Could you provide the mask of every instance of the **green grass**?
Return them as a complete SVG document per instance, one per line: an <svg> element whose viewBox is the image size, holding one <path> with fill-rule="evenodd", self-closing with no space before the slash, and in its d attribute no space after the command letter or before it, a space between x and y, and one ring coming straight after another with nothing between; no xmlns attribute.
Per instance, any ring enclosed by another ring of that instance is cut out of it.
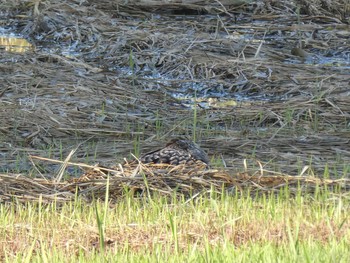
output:
<svg viewBox="0 0 350 263"><path fill-rule="evenodd" d="M313 244L307 243L301 244L299 250L284 246L275 246L271 244L262 245L251 245L239 248L235 248L233 245L229 245L223 250L219 248L206 248L203 252L197 251L189 251L185 255L184 253L174 256L168 254L162 253L161 249L156 249L153 251L146 251L143 253L132 254L127 248L121 249L120 253L114 254L111 253L104 255L92 253L88 256L85 255L84 251L80 250L75 258L69 259L69 262L160 262L274 262L348 262L349 251L346 243L331 242L327 245ZM33 255L29 262L68 262L66 254L56 250L50 250L45 248L41 255ZM25 262L25 258L18 257L18 260L11 262Z"/></svg>
<svg viewBox="0 0 350 263"><path fill-rule="evenodd" d="M168 198L153 195L146 198L135 198L129 193L115 204L97 200L90 205L79 199L63 205L35 203L19 204L15 201L0 205L1 244L0 249L0 258L6 262L183 262L346 262L350 255L348 246L350 239L350 223L348 213L350 203L348 195L330 193L327 189L318 189L314 195L305 195L298 193L293 196L287 187L276 194L261 194L253 198L247 189L244 193L220 194L213 192L208 196L198 196L194 199L178 198Z"/></svg>

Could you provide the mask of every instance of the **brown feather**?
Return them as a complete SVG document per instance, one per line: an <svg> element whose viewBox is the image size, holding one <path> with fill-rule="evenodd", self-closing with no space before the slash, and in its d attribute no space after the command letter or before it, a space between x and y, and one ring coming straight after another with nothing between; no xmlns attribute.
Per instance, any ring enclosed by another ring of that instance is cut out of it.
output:
<svg viewBox="0 0 350 263"><path fill-rule="evenodd" d="M177 138L178 139L173 139L167 143L165 147L145 154L140 158L141 162L146 163L166 163L175 165L183 163L193 163L197 161L200 161L206 164L209 164L209 159L207 155L198 145L191 141L185 139L181 139Z"/></svg>

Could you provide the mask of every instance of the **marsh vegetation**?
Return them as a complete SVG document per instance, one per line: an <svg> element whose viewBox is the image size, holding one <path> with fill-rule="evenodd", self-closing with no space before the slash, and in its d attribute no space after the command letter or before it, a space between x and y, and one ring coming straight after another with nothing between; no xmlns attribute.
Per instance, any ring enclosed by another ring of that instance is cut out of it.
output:
<svg viewBox="0 0 350 263"><path fill-rule="evenodd" d="M350 224L347 212L349 207L350 131L350 74L350 5L346 0L278 1L165 1L15 1L5 0L0 3L0 89L0 195L2 224L0 254L2 260L11 262L74 261L119 261L230 262L234 261L329 262L346 262L349 257ZM183 167L119 166L124 160L159 147L171 138L180 135L190 138L200 144L210 157L211 170ZM94 169L96 163L110 171L113 176L107 176L106 170Z"/></svg>

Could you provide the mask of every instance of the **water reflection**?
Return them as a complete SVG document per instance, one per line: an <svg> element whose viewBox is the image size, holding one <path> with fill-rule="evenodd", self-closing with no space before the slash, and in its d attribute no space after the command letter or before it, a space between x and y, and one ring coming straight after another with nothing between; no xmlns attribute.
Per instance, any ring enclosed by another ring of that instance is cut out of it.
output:
<svg viewBox="0 0 350 263"><path fill-rule="evenodd" d="M8 52L23 53L29 51L33 49L33 45L29 43L26 39L9 36L0 36L0 49L3 49Z"/></svg>

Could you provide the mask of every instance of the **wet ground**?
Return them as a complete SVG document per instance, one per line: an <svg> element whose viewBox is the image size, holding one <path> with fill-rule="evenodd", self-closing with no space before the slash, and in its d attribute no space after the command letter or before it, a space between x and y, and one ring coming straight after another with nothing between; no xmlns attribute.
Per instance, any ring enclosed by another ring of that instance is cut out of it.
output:
<svg viewBox="0 0 350 263"><path fill-rule="evenodd" d="M245 159L251 169L261 164L267 169L295 175L302 173L320 176L329 173L333 176L347 176L350 167L349 124L350 45L349 24L331 16L318 17L294 12L284 14L276 12L272 17L263 13L254 13L251 4L225 14L149 11L133 7L72 2L71 4L39 4L37 12L34 6L9 7L1 15L0 39L2 80L1 91L1 171L38 174L29 158L29 154L59 159L64 159L72 149L79 148L73 159L80 162L111 164L139 153L158 147L173 136L188 136L198 141L207 152L215 165L243 171ZM35 161L38 170L52 175L59 166ZM72 175L80 172L74 168L68 168Z"/></svg>

